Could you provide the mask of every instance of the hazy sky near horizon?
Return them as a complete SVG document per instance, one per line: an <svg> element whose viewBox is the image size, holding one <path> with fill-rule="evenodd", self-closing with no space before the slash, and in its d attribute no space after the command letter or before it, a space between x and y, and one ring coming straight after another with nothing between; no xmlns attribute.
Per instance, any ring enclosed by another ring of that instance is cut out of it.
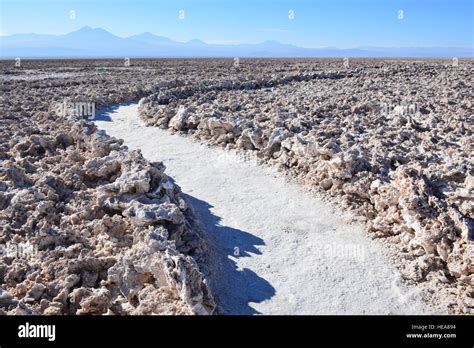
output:
<svg viewBox="0 0 474 348"><path fill-rule="evenodd" d="M331 46L341 48L364 46L378 46L382 47L399 46L427 47L431 46L454 47L474 47L474 0L468 0L0 0L0 35L22 33L63 34L79 29L84 26L100 27L122 38L144 32L148 32L180 41L186 41L197 38L210 43L255 43L267 40L274 40L306 47L316 47Z"/></svg>

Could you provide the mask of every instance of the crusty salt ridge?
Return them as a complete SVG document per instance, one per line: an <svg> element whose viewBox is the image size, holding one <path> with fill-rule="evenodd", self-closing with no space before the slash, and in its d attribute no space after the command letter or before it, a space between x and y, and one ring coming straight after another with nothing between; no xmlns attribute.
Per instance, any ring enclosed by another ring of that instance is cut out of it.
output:
<svg viewBox="0 0 474 348"><path fill-rule="evenodd" d="M129 99L140 93L140 88L118 83L97 85L105 80L89 72L89 79L75 76L72 82L64 79L27 79L27 83L20 79L7 79L2 85L0 143L0 240L2 248L0 258L0 314L20 315L37 314L53 315L70 314L118 315L135 314L212 314L216 306L198 262L205 267L206 243L191 208L185 202L177 185L165 173L163 164L147 162L139 152L127 150L120 141L100 132L91 123L57 109L62 103L61 98L84 101L84 90L94 95L93 100L99 106Z"/></svg>
<svg viewBox="0 0 474 348"><path fill-rule="evenodd" d="M161 163L149 163L137 152L130 152L121 146L121 142L91 128L85 133L81 128L90 126L81 121L75 123L62 122L62 131L68 132L70 144L78 144L79 136L83 142L82 149L66 147L67 155L42 157L43 150L61 152L48 134L27 138L9 152L17 158L26 158L20 151L28 150L29 161L42 163L34 172L26 174L16 167L13 160L4 160L1 178L8 188L2 194L6 201L0 215L2 222L2 239L15 244L27 241L39 247L34 254L17 257L8 255L2 258L2 275L4 283L0 298L0 311L9 314L210 314L214 311L214 302L196 262L188 253L201 258L206 248L202 238L198 235L193 216L180 194L180 189L165 174ZM20 186L18 179L32 183L27 186Z"/></svg>
<svg viewBox="0 0 474 348"><path fill-rule="evenodd" d="M273 171L242 161L236 156L220 149L214 149L194 143L187 139L156 128L147 127L138 117L137 103L119 107L100 116L96 124L112 136L123 139L125 144L132 149L139 149L149 161L164 161L168 173L179 182L188 200L195 208L214 242L212 248L214 272L210 276L211 288L220 306L219 313L238 314L418 314L430 313L421 300L421 294L414 288L406 288L395 269L382 253L380 246L364 237L362 225L351 222L349 217L304 192L295 185L278 178Z"/></svg>

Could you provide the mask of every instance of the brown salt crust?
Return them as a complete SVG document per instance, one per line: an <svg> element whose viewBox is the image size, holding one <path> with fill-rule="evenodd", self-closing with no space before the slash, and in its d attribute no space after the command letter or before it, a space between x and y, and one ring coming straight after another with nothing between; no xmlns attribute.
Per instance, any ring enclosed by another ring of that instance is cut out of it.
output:
<svg viewBox="0 0 474 348"><path fill-rule="evenodd" d="M136 60L129 69L120 68L121 61L35 61L24 63L42 75L41 79L31 76L22 80L22 71L8 66L11 62L0 62L0 69L7 77L1 85L0 150L1 172L9 181L0 179L0 211L2 215L12 201L22 207L7 220L1 216L1 243L29 241L28 234L42 233L38 239L44 248L57 241L59 234L47 224L58 224L68 215L72 229L58 238L68 246L87 242L95 231L81 225L84 218L92 217L97 212L89 207L97 192L76 173L83 173L81 166L92 157L108 157L106 139L86 126L77 126L78 139L71 138L67 128L53 116L63 101L93 101L99 107L147 96L141 103L141 117L149 124L165 128L170 127L208 143L257 153L261 161L280 168L289 176L314 190L319 190L343 207L354 210L367 220L369 233L386 244L405 277L431 293L431 302L449 313L473 313L472 264L473 173L472 158L472 82L473 60L459 60L459 66L451 66L451 61L428 60L421 63L408 60L351 60L349 68L344 68L341 60L323 59L265 60L243 60L238 68L232 67L233 60L216 60ZM79 311L78 301L88 308L97 307L115 293L101 290L105 285L82 288L100 278L89 271L80 274L80 281L70 280L74 294L68 283L51 300L40 285L46 281L36 281L39 272L23 262L11 267L12 260L2 257L0 267L2 289L15 287L15 294L2 293L0 303L3 312L28 313L32 307L24 299L40 304L40 313L52 314ZM109 310L131 313L135 310L180 313L188 313L189 306L177 306L179 295L164 291L152 293L145 278L139 301L119 295ZM94 245L107 246L104 255L124 246L109 246L108 239L123 234L122 221L105 222L99 226L110 224L108 235L94 241ZM113 158L108 158L112 177L95 177L94 166L90 166L93 185L119 189L131 185L115 183ZM44 79L44 74L54 73L59 66L71 66L79 73L69 78ZM81 193L70 205L79 211L69 215L69 204L60 203L67 197L63 190ZM73 248L64 253L63 262L84 257ZM142 206L131 205L123 218L132 225L133 214ZM102 268L111 269L109 256L100 255ZM134 242L142 243L148 237L132 233ZM41 192L29 193L40 178ZM69 155L70 163L61 168L61 159ZM60 168L51 175L48 168L54 165ZM137 177L137 188L143 187L143 178ZM39 114L53 121L34 120ZM130 176L138 175L142 168L134 168ZM121 210L127 199L115 203ZM54 139L44 138L42 134L55 134ZM124 236L119 242L125 245L130 242ZM127 291L127 282L118 286ZM4 281L8 272L10 286Z"/></svg>
<svg viewBox="0 0 474 348"><path fill-rule="evenodd" d="M199 222L183 198L179 187L164 173L165 167L162 163L149 163L138 151L128 151L121 141L97 131L92 123L57 108L63 102L54 102L56 93L72 82L54 79L24 83L14 80L2 85L2 118L0 163L0 241L2 248L0 259L0 310L2 314L88 315L165 314L212 314L216 306L201 270L205 271L207 245ZM84 100L96 102L99 106L120 102L139 96L140 88L130 88L125 85L101 88L83 79L78 88L62 93L67 101ZM83 98L90 93L94 98Z"/></svg>

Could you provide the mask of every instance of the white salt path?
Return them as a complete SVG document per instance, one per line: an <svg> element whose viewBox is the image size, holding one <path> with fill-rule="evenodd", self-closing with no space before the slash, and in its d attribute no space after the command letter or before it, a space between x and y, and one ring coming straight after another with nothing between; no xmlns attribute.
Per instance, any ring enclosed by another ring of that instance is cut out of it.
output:
<svg viewBox="0 0 474 348"><path fill-rule="evenodd" d="M163 161L167 168L166 172L178 183L203 222L211 242L211 253L217 268L209 277L213 293L219 305L219 313L227 314L426 314L431 312L423 303L417 290L405 288L396 269L391 266L378 243L367 238L361 225L355 224L345 215L300 189L297 185L288 183L271 170L241 160L231 153L196 143L187 138L153 127L146 127L137 116L137 103L105 110L97 119L97 125L111 135L123 139L130 149L139 149L149 161Z"/></svg>

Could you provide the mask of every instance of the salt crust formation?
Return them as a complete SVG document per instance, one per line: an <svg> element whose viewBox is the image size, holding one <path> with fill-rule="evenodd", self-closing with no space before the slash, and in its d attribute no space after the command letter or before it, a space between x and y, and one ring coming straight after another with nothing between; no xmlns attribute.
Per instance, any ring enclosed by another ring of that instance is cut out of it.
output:
<svg viewBox="0 0 474 348"><path fill-rule="evenodd" d="M216 306L199 264L205 265L207 245L199 223L181 195L179 187L166 175L163 163L149 163L138 151L128 151L121 141L98 131L91 122L61 109L61 105L70 105L77 101L95 102L98 107L126 101L136 97L143 91L126 83L111 84L112 73L105 75L93 69L88 78L77 76L71 79L9 80L2 85L0 141L0 258L0 314L21 315L37 314L52 315L212 314Z"/></svg>
<svg viewBox="0 0 474 348"><path fill-rule="evenodd" d="M127 151L121 142L98 132L89 121L59 117L63 102L94 102L97 108L140 98L140 117L150 126L164 127L212 145L237 150L266 164L276 166L292 179L353 211L367 223L368 234L382 241L405 278L424 290L435 306L448 313L473 313L473 221L474 177L473 160L473 97L472 93L474 62L461 59L455 67L450 60L350 60L346 67L341 59L240 60L240 66L233 66L233 60L164 60L132 60L132 66L125 68L122 61L32 61L15 70L9 62L1 62L2 78L0 161L0 243L37 245L38 252L30 258L0 257L0 312L12 314L67 314L212 313L215 306L198 264L203 268L206 247L196 221L179 194L179 189L163 172L163 164L149 163L138 153Z"/></svg>
<svg viewBox="0 0 474 348"><path fill-rule="evenodd" d="M140 101L140 116L147 124L190 135L199 141L252 154L263 163L276 166L289 176L309 188L323 192L344 207L352 209L366 221L368 230L373 237L381 238L391 252L404 277L422 287L435 305L448 313L473 313L474 232L473 105L473 64L471 60L455 66L445 61L431 61L427 62L366 60L353 63L353 68L332 69L337 63L329 61L303 64L294 72L285 68L283 63L269 62L274 71L289 70L282 74L256 73L248 79L210 79L175 87L166 87ZM321 71L311 71L311 67L319 67Z"/></svg>

